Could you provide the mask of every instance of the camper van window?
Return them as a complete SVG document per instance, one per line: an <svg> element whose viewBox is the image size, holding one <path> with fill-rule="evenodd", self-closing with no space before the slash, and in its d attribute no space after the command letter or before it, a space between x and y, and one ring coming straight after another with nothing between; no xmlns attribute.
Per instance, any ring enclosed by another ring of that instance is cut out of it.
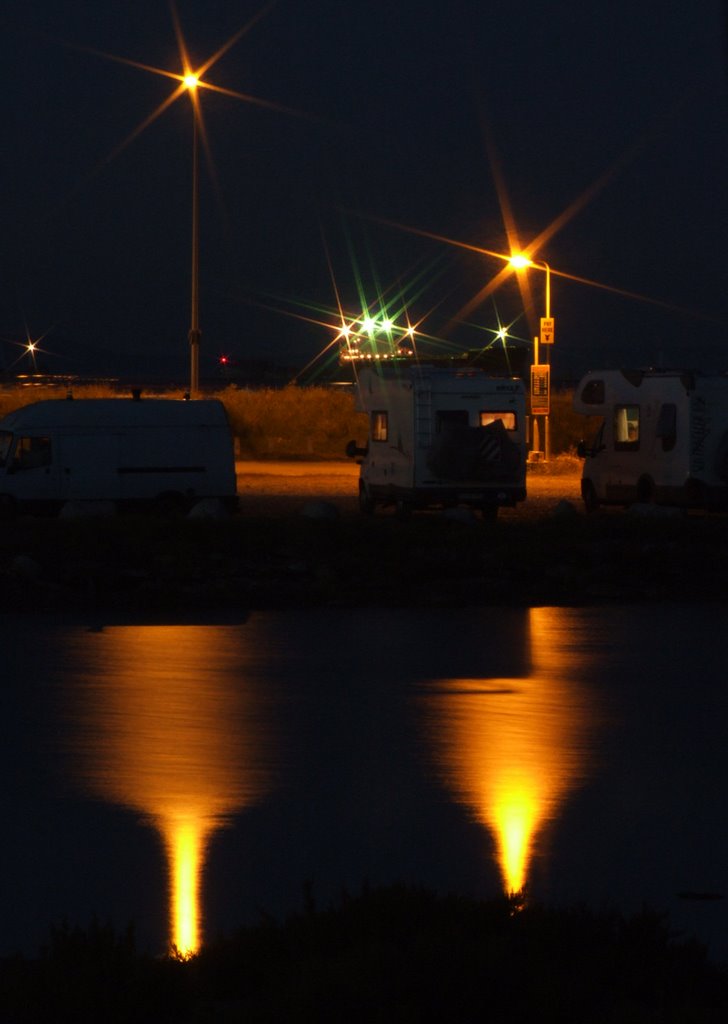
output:
<svg viewBox="0 0 728 1024"><path fill-rule="evenodd" d="M639 446L640 432L640 410L638 405L616 405L614 411L614 438L615 450L622 451L637 450Z"/></svg>
<svg viewBox="0 0 728 1024"><path fill-rule="evenodd" d="M47 437L19 437L16 443L13 461L13 470L22 471L50 465L51 461L51 440Z"/></svg>
<svg viewBox="0 0 728 1024"><path fill-rule="evenodd" d="M385 411L373 411L371 414L371 433L372 441L377 442L386 442L388 439L388 413Z"/></svg>
<svg viewBox="0 0 728 1024"><path fill-rule="evenodd" d="M13 434L6 431L0 431L0 466L5 465L7 460L10 448L13 438Z"/></svg>
<svg viewBox="0 0 728 1024"><path fill-rule="evenodd" d="M656 436L661 439L662 446L662 450L666 452L672 450L675 446L677 438L677 406L673 403L664 403L661 407L658 416L656 428Z"/></svg>
<svg viewBox="0 0 728 1024"><path fill-rule="evenodd" d="M494 422L501 421L506 430L513 431L517 430L516 414L512 411L496 412L490 411L481 411L479 415L480 423L480 427L488 426Z"/></svg>
<svg viewBox="0 0 728 1024"><path fill-rule="evenodd" d="M436 416L436 429L437 433L442 433L460 427L467 427L469 423L468 413L467 409L458 409L456 410L438 410Z"/></svg>

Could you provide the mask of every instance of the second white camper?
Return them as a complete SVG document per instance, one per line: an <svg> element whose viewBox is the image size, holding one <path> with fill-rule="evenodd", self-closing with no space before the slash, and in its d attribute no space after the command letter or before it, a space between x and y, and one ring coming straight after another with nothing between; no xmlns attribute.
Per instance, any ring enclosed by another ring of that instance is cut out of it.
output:
<svg viewBox="0 0 728 1024"><path fill-rule="evenodd" d="M356 388L357 409L369 415L369 435L365 449L351 443L346 452L361 459L359 491L361 511L372 512L376 505L395 505L400 515L419 508L465 505L481 510L485 516L494 516L500 506L512 506L526 498L526 425L524 384L517 378L491 377L483 369L393 362L359 367Z"/></svg>
<svg viewBox="0 0 728 1024"><path fill-rule="evenodd" d="M622 370L592 371L583 377L575 391L573 403L576 412L600 418L594 439L579 446L584 460L581 489L587 511L602 505L628 505L634 503L651 503L689 508L728 509L728 377L704 375L691 370Z"/></svg>

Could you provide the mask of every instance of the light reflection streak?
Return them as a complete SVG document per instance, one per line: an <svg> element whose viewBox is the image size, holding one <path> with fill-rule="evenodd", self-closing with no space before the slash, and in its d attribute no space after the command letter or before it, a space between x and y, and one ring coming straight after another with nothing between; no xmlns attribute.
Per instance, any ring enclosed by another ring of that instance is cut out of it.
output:
<svg viewBox="0 0 728 1024"><path fill-rule="evenodd" d="M568 631L568 620L561 609L540 608L529 611L532 664L527 677L506 679L455 679L436 682L425 698L427 729L438 773L454 794L492 834L505 893L519 894L526 889L537 842L550 822L554 821L570 791L580 784L591 767L585 763L585 733L594 726L595 711L587 704L588 694L580 681L589 656Z"/></svg>
<svg viewBox="0 0 728 1024"><path fill-rule="evenodd" d="M237 811L259 800L270 786L270 775L262 766L263 743L270 752L262 704L246 670L246 653L237 628L194 626L111 627L101 632L86 634L84 646L76 653L81 669L77 686L81 735L77 748L79 778L95 796L138 810L162 837L167 857L169 877L170 947L183 956L196 952L202 942L200 880L210 838Z"/></svg>

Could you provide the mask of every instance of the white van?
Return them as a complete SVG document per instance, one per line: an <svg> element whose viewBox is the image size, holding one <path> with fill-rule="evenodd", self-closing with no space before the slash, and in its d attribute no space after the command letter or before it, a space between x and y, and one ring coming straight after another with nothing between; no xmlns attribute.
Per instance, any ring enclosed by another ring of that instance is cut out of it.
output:
<svg viewBox="0 0 728 1024"><path fill-rule="evenodd" d="M137 395L130 399L71 399L45 400L20 408L0 421L0 513L5 519L20 511L56 512L67 502L112 502L120 508L153 503L183 512L202 498L218 498L230 509L236 504L236 479L233 443L224 406L217 400L146 399Z"/></svg>
<svg viewBox="0 0 728 1024"><path fill-rule="evenodd" d="M647 370L591 371L584 376L575 390L573 404L576 412L601 418L593 440L579 445L579 453L584 459L581 488L586 510L595 510L600 504L617 505L649 503L690 508L728 509L728 377L703 375L691 370Z"/></svg>
<svg viewBox="0 0 728 1024"><path fill-rule="evenodd" d="M526 498L526 422L524 385L518 378L492 377L481 368L393 362L359 367L356 385L356 407L369 415L369 433L366 448L351 442L346 453L360 458L359 498L362 512L373 512L376 505L394 505L400 515L419 508L464 505L480 509L485 517L495 516L500 506L512 506Z"/></svg>

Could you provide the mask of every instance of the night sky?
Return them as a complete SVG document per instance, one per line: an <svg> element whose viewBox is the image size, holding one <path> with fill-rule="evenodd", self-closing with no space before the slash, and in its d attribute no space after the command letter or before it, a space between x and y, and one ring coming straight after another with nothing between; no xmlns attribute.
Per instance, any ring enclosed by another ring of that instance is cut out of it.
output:
<svg viewBox="0 0 728 1024"><path fill-rule="evenodd" d="M726 8L719 0L611 0L513 1L281 0L268 8L248 0L178 0L176 8L193 65L199 65L249 22L255 22L206 73L206 81L263 103L205 90L200 93L210 157L201 167L201 374L215 376L219 359L268 360L300 370L334 338L337 301L351 317L386 308L447 345L488 345L500 323L516 338L529 339L543 299L544 272L528 271L532 308L512 277L480 302L472 301L505 264L474 249L509 252L509 234L552 267L552 311L556 318L555 378L570 379L592 366L659 365L728 369L727 195L728 135ZM0 367L29 368L18 342L43 336L39 367L55 374L117 374L184 382L188 372L192 118L187 94L126 145L118 148L173 90L176 82L109 56L179 73L181 66L170 5L163 0L5 0L0 20L5 109L0 184ZM607 291L560 275L564 274L609 286Z"/></svg>

